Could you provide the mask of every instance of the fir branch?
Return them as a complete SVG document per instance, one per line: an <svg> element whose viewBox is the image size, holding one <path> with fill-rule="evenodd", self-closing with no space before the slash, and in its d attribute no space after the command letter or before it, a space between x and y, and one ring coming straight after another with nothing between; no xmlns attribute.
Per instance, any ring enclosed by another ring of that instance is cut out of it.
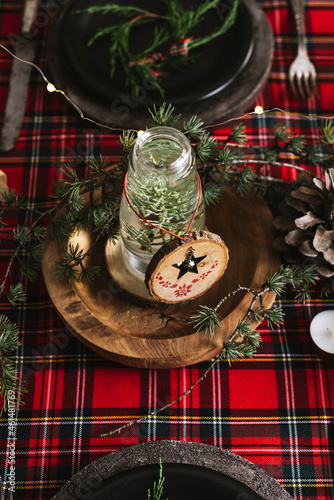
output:
<svg viewBox="0 0 334 500"><path fill-rule="evenodd" d="M42 241L45 237L47 233L47 229L44 226L36 224L35 226L31 227L32 236L35 241L41 243Z"/></svg>
<svg viewBox="0 0 334 500"><path fill-rule="evenodd" d="M11 285L8 293L6 293L8 301L9 301L11 305L16 306L21 302L25 302L26 300L26 295L24 291L23 286L21 283L16 283L18 284Z"/></svg>
<svg viewBox="0 0 334 500"><path fill-rule="evenodd" d="M231 341L225 348L222 357L227 360L227 361L231 366L231 361L237 361L243 358L244 356L244 350L243 345L241 342Z"/></svg>
<svg viewBox="0 0 334 500"><path fill-rule="evenodd" d="M281 266L277 272L269 276L261 289L257 291L250 288L238 285L234 290L222 298L214 308L203 305L200 306L196 314L190 318L190 323L194 323L195 333L203 331L203 338L208 331L212 339L215 332L215 327L221 328L221 319L218 313L219 309L223 303L241 291L245 291L253 295L248 309L243 318L239 320L235 329L228 339L224 343L224 347L221 354L230 362L233 360L252 356L255 352L256 348L260 346L260 335L251 327L250 318L253 317L256 322L261 323L265 317L269 328L280 325L283 321L283 310L279 307L265 308L263 304L263 295L271 291L278 295L282 294L288 285L298 286L298 290L308 290L309 285L313 284L318 277L314 265L308 265L303 269L289 266L285 267ZM261 306L254 307L258 300L260 300ZM305 298L305 292L301 294L301 298ZM235 340L238 338L242 340Z"/></svg>
<svg viewBox="0 0 334 500"><path fill-rule="evenodd" d="M8 209L14 207L19 208L26 208L27 204L27 200L25 196L21 194L18 194L14 189L10 189L6 187L7 188L4 188L0 189L0 207L4 205L6 205Z"/></svg>
<svg viewBox="0 0 334 500"><path fill-rule="evenodd" d="M319 126L319 141L327 145L332 146L334 145L334 126L333 122L330 118L329 120L322 121Z"/></svg>
<svg viewBox="0 0 334 500"><path fill-rule="evenodd" d="M267 323L269 327L270 328L272 328L274 324L275 325L277 326L283 323L284 317L284 313L281 307L274 307L270 309L266 309L264 312Z"/></svg>
<svg viewBox="0 0 334 500"><path fill-rule="evenodd" d="M305 303L306 302L310 300L311 300L312 296L311 291L311 286L310 284L306 284L299 287L297 292L295 296L295 299L299 302Z"/></svg>
<svg viewBox="0 0 334 500"><path fill-rule="evenodd" d="M195 115L190 118L188 122L183 124L183 131L185 135L189 135L189 137L196 138L200 136L205 132L203 126L203 121Z"/></svg>
<svg viewBox="0 0 334 500"><path fill-rule="evenodd" d="M103 158L101 154L99 157L92 157L88 158L87 163L88 167L91 169L92 173L103 174L106 169L110 164L110 162L109 158ZM123 137L125 134L129 134L132 132L123 130Z"/></svg>
<svg viewBox="0 0 334 500"><path fill-rule="evenodd" d="M285 267L280 265L280 270L268 277L266 281L266 285L270 290L276 294L280 294L284 292L288 284L293 283L293 269L289 266Z"/></svg>
<svg viewBox="0 0 334 500"><path fill-rule="evenodd" d="M23 403L21 399L22 394L26 392L26 389L19 380L19 378L15 370L15 358L10 354L14 351L22 344L18 340L19 333L17 326L13 323L5 316L1 314L0 319L0 395L3 399L3 404L1 412L6 411L8 406L8 402L14 403L16 407Z"/></svg>
<svg viewBox="0 0 334 500"><path fill-rule="evenodd" d="M297 155L299 155L303 153L305 144L305 141L303 136L296 136L298 135L291 137L288 143L288 149Z"/></svg>
<svg viewBox="0 0 334 500"><path fill-rule="evenodd" d="M222 194L222 190L220 186L216 183L210 182L206 182L208 183L202 184L202 192L204 200L206 206L217 203Z"/></svg>
<svg viewBox="0 0 334 500"><path fill-rule="evenodd" d="M216 158L216 147L217 147L216 143L215 138L211 136L206 131L201 137L198 143L195 152L196 150L196 155L202 162L206 162L217 159Z"/></svg>
<svg viewBox="0 0 334 500"><path fill-rule="evenodd" d="M30 240L30 229L27 228L23 226L18 225L13 231L13 236L16 241L22 246L25 247L28 243Z"/></svg>
<svg viewBox="0 0 334 500"><path fill-rule="evenodd" d="M217 151L217 158L218 162L222 164L225 168L226 169L230 169L236 164L244 162L243 157L243 152L238 149L231 148L226 146L225 146Z"/></svg>
<svg viewBox="0 0 334 500"><path fill-rule="evenodd" d="M78 267L78 266L82 265L83 259L87 256L88 252L84 252L78 242L75 246L70 242L69 245L64 249L63 254L63 259L60 261L55 261L58 269L55 274L58 276L65 276L70 284L72 280L79 282L82 272Z"/></svg>
<svg viewBox="0 0 334 500"><path fill-rule="evenodd" d="M252 187L252 183L256 180L256 174L252 168L250 167L246 167L243 171L242 169L236 179L236 192L241 196L243 196L251 191Z"/></svg>
<svg viewBox="0 0 334 500"><path fill-rule="evenodd" d="M101 269L99 265L94 265L96 266L91 266L82 268L79 278L83 285L90 285L95 278L96 277L100 274L100 269Z"/></svg>
<svg viewBox="0 0 334 500"><path fill-rule="evenodd" d="M182 116L179 114L175 116L174 115L175 108L170 104L163 103L158 109L155 104L153 106L153 110L149 109L150 114L152 119L151 121L153 126L163 126L172 127Z"/></svg>
<svg viewBox="0 0 334 500"><path fill-rule="evenodd" d="M235 126L234 124L232 131L230 135L230 140L234 140L238 145L246 145L247 141L246 128L243 124L236 124Z"/></svg>
<svg viewBox="0 0 334 500"><path fill-rule="evenodd" d="M215 310L210 307L204 305L200 305L197 314L191 316L190 322L194 324L195 332L197 333L203 329L203 339L208 331L211 339L215 332L215 326L221 327L221 318Z"/></svg>
<svg viewBox="0 0 334 500"><path fill-rule="evenodd" d="M276 144L279 142L287 143L288 142L290 137L289 132L286 125L283 123L276 123L274 126L273 131L276 142Z"/></svg>
<svg viewBox="0 0 334 500"><path fill-rule="evenodd" d="M123 149L126 153L130 152L131 149L135 143L137 139L137 135L134 131L128 130L123 130L121 135L119 139L119 143L122 147Z"/></svg>
<svg viewBox="0 0 334 500"><path fill-rule="evenodd" d="M313 264L309 264L303 267L297 266L286 266L288 267L281 266L279 270L267 278L266 285L270 290L279 295L283 293L288 285L290 285L296 289L301 287L305 285L311 285L315 283L319 278L319 277L316 271L316 266Z"/></svg>

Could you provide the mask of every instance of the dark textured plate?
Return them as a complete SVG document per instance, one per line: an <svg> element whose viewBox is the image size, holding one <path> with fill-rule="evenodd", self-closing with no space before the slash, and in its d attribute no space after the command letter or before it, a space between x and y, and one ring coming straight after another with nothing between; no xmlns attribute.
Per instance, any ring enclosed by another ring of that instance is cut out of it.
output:
<svg viewBox="0 0 334 500"><path fill-rule="evenodd" d="M254 26L248 22L248 12L244 4L240 4L238 12L238 16L233 26L223 35L192 52L196 58L196 63L189 62L185 70L169 70L168 75L161 75L162 86L166 93L166 98L173 104L182 104L204 99L217 93L227 86L231 84L248 60L253 50L253 32ZM130 88L124 89L125 78L120 65L117 69L113 78L109 77L109 41L108 37L101 38L88 47L88 42L98 29L107 27L109 23L113 24L119 22L119 17L96 14L92 15L85 13L73 15L73 11L85 9L91 5L91 0L72 0L65 13L61 25L61 44L65 60L73 76L93 94L110 102L118 97L123 93L128 93L132 100L136 100L136 93ZM153 37L153 24L145 24L133 30L130 40L132 45L131 52L136 53L146 48ZM222 22L216 10L212 9L205 18L205 22L194 32L195 37L207 35ZM163 103L163 99L156 89L145 90L145 82L142 82L137 99L141 106ZM159 6L159 2L150 2L146 0L141 0L140 6L155 12ZM111 0L100 0L99 4L105 4Z"/></svg>
<svg viewBox="0 0 334 500"><path fill-rule="evenodd" d="M102 457L84 468L71 479L56 495L52 500L73 500L78 499L103 500L107 498L115 500L132 500L136 498L146 500L148 489L152 490L154 481L158 481L159 473L158 461L161 457L163 465L163 474L165 478L163 498L171 500L183 500L188 497L194 500L202 500L206 498L213 500L262 500L292 500L291 496L271 477L258 467L239 456L212 446L196 443L176 441L157 441L129 447Z"/></svg>
<svg viewBox="0 0 334 500"><path fill-rule="evenodd" d="M224 493L224 500L234 500L240 496L248 500L261 500L260 496L249 488L234 479L215 471L197 466L185 464L167 464L163 464L163 474L165 478L163 498L175 500L183 500L187 498L194 500L199 499L221 500ZM148 488L152 490L154 482L158 480L159 474L159 465L148 465L129 470L116 475L110 478L103 483L100 488L94 491L90 497L91 500L104 500L108 498L115 500L131 500L138 498L145 500L147 497Z"/></svg>
<svg viewBox="0 0 334 500"><path fill-rule="evenodd" d="M236 21L228 32L193 52L196 57L196 63L190 63L184 71L174 69L161 76L161 84L165 91L165 99L143 80L137 96L133 88L125 88L123 71L119 67L112 80L109 75L110 70L108 49L109 41L107 37L100 38L88 48L87 43L99 27L118 22L117 16L90 15L86 13L74 14L75 10L84 9L91 4L91 0L70 0L57 15L51 28L48 39L48 60L55 86L64 91L80 108L86 115L101 123L117 127L139 127L147 124L147 107L164 101L171 102L186 119L194 114L200 115L206 123L216 121L239 112L250 104L262 88L267 78L271 63L273 40L271 29L266 17L254 0L241 0ZM144 49L152 35L153 26L145 25L134 30L131 39L134 52ZM207 34L222 22L222 8L212 9L194 35L201 36ZM152 10L157 9L157 3L152 0L142 0L140 5ZM107 0L101 0L99 4L107 3ZM124 3L128 0L120 0Z"/></svg>

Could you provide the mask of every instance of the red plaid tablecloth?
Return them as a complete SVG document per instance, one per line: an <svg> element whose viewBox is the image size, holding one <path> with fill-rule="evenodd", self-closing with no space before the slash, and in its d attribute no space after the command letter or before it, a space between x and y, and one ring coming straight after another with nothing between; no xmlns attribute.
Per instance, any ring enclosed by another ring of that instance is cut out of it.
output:
<svg viewBox="0 0 334 500"><path fill-rule="evenodd" d="M210 361L184 368L168 370L150 370L129 368L100 358L68 332L58 317L41 278L35 283L23 282L29 299L23 306L13 308L0 297L1 314L5 314L18 323L22 345L17 351L16 367L26 382L28 392L24 397L25 405L16 412L13 436L9 437L7 413L2 416L0 431L0 472L6 488L9 482L10 452L15 446L15 499L50 499L69 478L86 464L107 453L137 443L162 439L189 440L210 444L236 453L256 464L277 480L297 500L331 500L334 496L333 406L334 402L334 361L320 358L312 349L309 332L310 320L321 310L334 308L334 298L322 299L317 295L306 305L297 304L289 294L280 300L285 312L284 324L272 332L265 325L259 328L263 341L254 359L233 363L219 362L206 379L181 401L159 415L125 430L118 436L99 438L99 434L146 414L174 399L202 374ZM0 168L8 175L8 184L29 197L32 206L42 209L52 204L49 188L60 164L74 162L83 157L102 154L112 159L121 154L116 135L103 134L78 117L76 112L61 95L48 93L39 72L33 70L29 89L28 102L21 133L14 150L0 157ZM272 139L272 127L275 122L284 120L288 126L304 133L307 139L315 139L319 118L304 118L299 114L334 115L334 1L314 0L306 4L307 48L317 68L320 98L300 102L293 98L288 87L286 72L297 51L293 17L285 0L266 0L262 5L276 34L274 60L268 83L254 105L260 105L265 109L280 108L292 113L288 115L275 110L267 114L246 116L243 120L251 141L263 144ZM19 0L0 0L1 43L10 48L10 34L19 32L23 3ZM47 66L45 40L51 17L45 18L48 2L42 1L40 9L40 25L36 63L45 70ZM4 110L12 60L6 52L0 49L0 118ZM0 236L1 275L11 254L13 244L8 235L17 222L13 217ZM225 138L230 128L229 124L215 131L217 138ZM20 224L28 224L31 220L30 212L20 211ZM295 172L285 171L281 174L292 179ZM18 269L14 266L12 278L18 280Z"/></svg>

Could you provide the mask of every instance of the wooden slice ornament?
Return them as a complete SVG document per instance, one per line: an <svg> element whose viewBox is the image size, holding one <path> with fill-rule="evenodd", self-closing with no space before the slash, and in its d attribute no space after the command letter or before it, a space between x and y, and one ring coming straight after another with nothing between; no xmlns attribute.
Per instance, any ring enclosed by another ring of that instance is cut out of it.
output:
<svg viewBox="0 0 334 500"><path fill-rule="evenodd" d="M186 240L176 238L169 241L154 255L147 268L145 282L151 296L159 301L174 304L195 299L204 293L221 278L225 271L229 258L228 249L223 240L216 234L206 231L197 231L189 234Z"/></svg>

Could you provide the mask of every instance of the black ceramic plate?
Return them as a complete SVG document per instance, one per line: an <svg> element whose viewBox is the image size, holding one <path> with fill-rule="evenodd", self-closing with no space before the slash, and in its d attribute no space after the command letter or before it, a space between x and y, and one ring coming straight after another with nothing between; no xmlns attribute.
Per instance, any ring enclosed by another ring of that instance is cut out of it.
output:
<svg viewBox="0 0 334 500"><path fill-rule="evenodd" d="M222 492L224 495L224 500L234 500L239 497L249 500L261 500L260 496L249 488L238 481L225 475L212 470L192 465L184 464L170 464L168 463L163 465L163 474L165 478L163 498L167 498L173 500L183 500L188 498L194 500L199 499L222 500ZM91 493L90 500L104 500L108 498L115 500L132 500L135 498L146 500L148 489L152 490L154 482L157 482L159 475L159 469L158 465L148 465L128 470L110 478L101 485L102 486Z"/></svg>
<svg viewBox="0 0 334 500"><path fill-rule="evenodd" d="M158 461L161 457L163 465L163 474L165 478L163 498L171 500L183 500L188 497L194 500L202 500L206 498L213 500L292 500L291 496L272 478L261 469L237 455L204 444L176 441L157 441L129 447L105 456L88 465L72 478L56 495L53 500L71 500L88 498L92 500L104 500L108 498L115 500L147 499L148 488L152 490L154 481L158 481L159 473Z"/></svg>
<svg viewBox="0 0 334 500"><path fill-rule="evenodd" d="M184 71L172 69L166 74L161 76L161 84L165 91L165 98L161 97L157 90L150 87L144 81L140 84L138 96L132 88L125 88L122 68L118 68L113 78L110 78L109 52L109 41L107 37L102 37L88 47L88 42L98 28L119 22L116 16L91 15L86 13L74 14L75 10L81 10L91 5L91 0L71 0L61 10L55 19L48 38L48 57L50 69L57 88L61 89L81 108L84 113L97 121L113 126L128 127L142 126L148 117L147 107L167 101L176 106L178 111L182 113L184 119L195 114L201 115L205 122L214 122L234 113L247 106L253 100L265 82L270 68L273 43L272 32L266 17L254 0L241 0L236 21L227 33L194 51L197 63L189 63ZM152 36L153 24L133 30L131 41L134 53L145 48ZM212 9L194 35L203 36L217 27L222 21L222 9ZM154 11L159 4L153 0L142 0L139 5ZM99 0L101 5L110 0ZM119 0L122 4L130 0Z"/></svg>
<svg viewBox="0 0 334 500"><path fill-rule="evenodd" d="M253 49L253 27L248 21L248 14L245 4L240 4L236 21L228 32L200 48L192 50L196 59L196 63L189 62L185 70L169 70L168 75L161 75L161 84L165 91L169 102L176 104L182 104L204 99L217 93L227 86L231 84L248 60ZM72 0L64 15L61 30L62 34L61 43L64 57L74 77L90 91L98 97L111 101L118 98L122 93L128 93L132 100L136 100L136 93L130 88L124 89L124 76L120 65L113 78L109 77L109 41L107 37L101 38L88 48L88 42L98 29L119 22L119 17L98 14L92 15L85 13L73 15L73 11L85 9L91 5L91 0ZM145 49L153 35L153 24L145 24L134 30L130 38L133 54ZM222 22L218 14L219 10L212 9L205 18L205 22L193 33L195 37L207 35ZM137 100L142 107L164 101L156 89L145 89L145 82L141 82L140 91ZM159 6L158 2L150 2L146 0L141 0L140 5L149 10L155 12ZM105 4L111 0L100 0L99 4ZM216 63L219 56L219 64Z"/></svg>

